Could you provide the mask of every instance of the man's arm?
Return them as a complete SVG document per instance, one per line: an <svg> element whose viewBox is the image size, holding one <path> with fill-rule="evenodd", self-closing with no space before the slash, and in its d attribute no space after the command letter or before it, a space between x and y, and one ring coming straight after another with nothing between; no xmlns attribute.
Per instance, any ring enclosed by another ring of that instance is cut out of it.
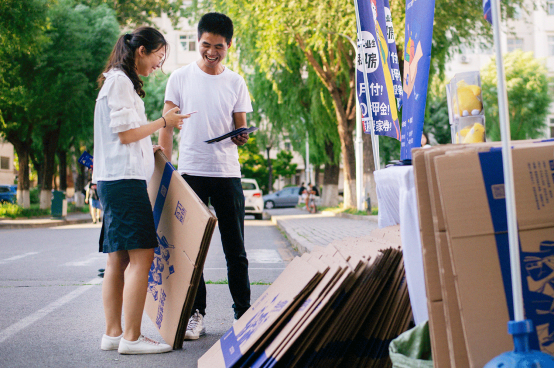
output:
<svg viewBox="0 0 554 369"><path fill-rule="evenodd" d="M160 129L159 137L159 145L163 147L163 152L168 159L171 163L173 144L173 127L167 127ZM164 105L163 111L163 115L173 108L178 107L174 103L170 101L166 101Z"/></svg>
<svg viewBox="0 0 554 369"><path fill-rule="evenodd" d="M246 128L247 124L246 117L246 112L236 112L234 113L233 114L233 118L235 126L235 129L244 128L242 127ZM231 138L232 142L239 146L245 145L249 138L249 134L242 134Z"/></svg>

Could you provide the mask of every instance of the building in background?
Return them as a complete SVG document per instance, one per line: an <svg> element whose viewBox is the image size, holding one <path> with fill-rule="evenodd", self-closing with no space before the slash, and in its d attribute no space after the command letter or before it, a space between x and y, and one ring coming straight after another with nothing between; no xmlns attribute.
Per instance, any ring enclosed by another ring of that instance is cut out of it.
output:
<svg viewBox="0 0 554 369"><path fill-rule="evenodd" d="M554 97L554 0L546 0L546 8L542 7L543 2L525 1L525 9L520 9L515 13L514 17L503 23L501 36L502 48L503 52L511 52L517 49L527 52L533 52L535 58L544 59L548 70L548 75L550 82L549 86L550 92ZM452 78L456 73L481 70L491 59L494 55L494 46L492 45L462 47L462 52L456 55L446 66L447 79ZM544 134L544 138L554 138L554 101L550 107L550 112L547 118ZM537 7L534 11L533 6Z"/></svg>
<svg viewBox="0 0 554 369"><path fill-rule="evenodd" d="M3 140L0 136L0 184L16 184L16 176L17 172L15 168L14 162L15 156L14 152L14 148L12 144Z"/></svg>

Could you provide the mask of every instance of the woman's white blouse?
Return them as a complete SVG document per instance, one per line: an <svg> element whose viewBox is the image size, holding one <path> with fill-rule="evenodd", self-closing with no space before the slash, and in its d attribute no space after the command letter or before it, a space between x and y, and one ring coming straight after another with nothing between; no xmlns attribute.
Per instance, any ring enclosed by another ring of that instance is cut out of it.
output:
<svg viewBox="0 0 554 369"><path fill-rule="evenodd" d="M94 116L94 158L93 183L100 181L111 181L125 179L136 179L149 181L154 171L154 158L151 138L149 136L139 141L127 144L122 144L117 133L140 127L148 123L143 101L134 90L132 82L123 71L115 69L104 73L105 80L97 98Z"/></svg>

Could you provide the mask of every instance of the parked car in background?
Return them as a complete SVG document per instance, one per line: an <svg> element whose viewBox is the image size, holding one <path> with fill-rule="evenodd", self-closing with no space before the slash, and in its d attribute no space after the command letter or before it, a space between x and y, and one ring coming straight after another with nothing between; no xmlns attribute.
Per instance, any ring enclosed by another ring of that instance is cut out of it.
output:
<svg viewBox="0 0 554 369"><path fill-rule="evenodd" d="M241 178L241 183L245 198L245 215L254 215L255 219L262 219L263 215L264 203L262 197L262 192L259 187L256 180L254 179Z"/></svg>
<svg viewBox="0 0 554 369"><path fill-rule="evenodd" d="M12 203L16 203L17 197L17 185L0 185L0 203L8 202Z"/></svg>
<svg viewBox="0 0 554 369"><path fill-rule="evenodd" d="M264 205L266 209L271 209L275 207L295 207L298 203L299 196L298 192L300 187L298 185L293 187L286 187L279 191L263 196Z"/></svg>

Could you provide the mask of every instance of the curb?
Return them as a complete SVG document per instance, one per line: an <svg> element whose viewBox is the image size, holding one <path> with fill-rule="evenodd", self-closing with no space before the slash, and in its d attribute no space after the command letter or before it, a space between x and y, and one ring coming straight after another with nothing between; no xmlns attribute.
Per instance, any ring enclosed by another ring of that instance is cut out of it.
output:
<svg viewBox="0 0 554 369"><path fill-rule="evenodd" d="M305 254L303 253L308 253L312 250L310 250L304 246L295 238L291 232L288 232L287 228L282 226L281 224L281 220L276 218L275 216L271 216L271 221L286 237L292 248L300 255Z"/></svg>
<svg viewBox="0 0 554 369"><path fill-rule="evenodd" d="M38 223L7 223L11 221L0 221L0 230L7 229L13 229L36 228L40 228L60 226L77 224L92 223L91 219L83 219L61 220L57 220L43 219L47 221Z"/></svg>
<svg viewBox="0 0 554 369"><path fill-rule="evenodd" d="M378 222L378 216L376 215L357 215L345 213L334 213L334 216L342 218L345 218L357 220L362 220L367 221ZM328 213L332 213L330 212L323 211L325 212L321 212L326 214Z"/></svg>

